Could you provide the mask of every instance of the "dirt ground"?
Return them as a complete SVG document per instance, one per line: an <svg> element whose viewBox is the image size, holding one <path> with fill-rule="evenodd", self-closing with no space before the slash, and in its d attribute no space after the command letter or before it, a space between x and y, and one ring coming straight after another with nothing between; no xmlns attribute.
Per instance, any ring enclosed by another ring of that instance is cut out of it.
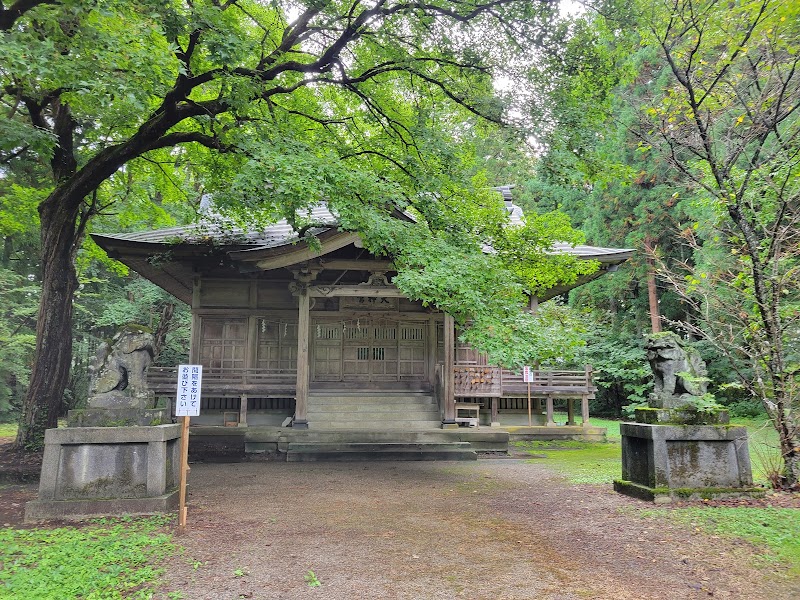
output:
<svg viewBox="0 0 800 600"><path fill-rule="evenodd" d="M317 598L327 600L393 599L560 600L585 599L634 600L720 598L779 600L800 597L800 580L788 578L779 568L754 570L752 547L661 521L644 520L635 516L636 510L650 505L618 495L607 486L577 486L566 483L541 462L531 463L516 459L485 459L474 462L301 463L255 462L191 465L189 526L185 534L176 538L184 552L168 561L159 600L222 600L248 598L257 600ZM19 526L26 501L36 496L35 483L0 486L0 525ZM800 497L778 500L779 505L796 506ZM309 586L310 570L323 585Z"/></svg>
<svg viewBox="0 0 800 600"><path fill-rule="evenodd" d="M161 599L178 590L189 600L322 598L327 599L540 599L544 600L725 598L777 600L799 597L800 581L789 579L778 570L768 573L751 568L753 548L683 528L637 518L633 514L643 503L615 494L609 487L569 485L542 465L517 460L492 459L475 462L289 463L196 464L191 467L189 529L178 541L186 551L170 562ZM323 585L308 586L309 570Z"/></svg>

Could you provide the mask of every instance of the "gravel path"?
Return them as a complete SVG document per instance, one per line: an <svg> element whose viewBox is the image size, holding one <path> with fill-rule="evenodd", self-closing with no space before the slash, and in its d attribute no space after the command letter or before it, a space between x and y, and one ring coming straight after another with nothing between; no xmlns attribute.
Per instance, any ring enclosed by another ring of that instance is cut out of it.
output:
<svg viewBox="0 0 800 600"><path fill-rule="evenodd" d="M167 565L167 581L158 599L179 591L186 600L271 599L315 598L328 600L383 599L531 599L554 600L591 599L626 600L720 598L779 600L800 597L800 582L750 568L753 548L659 521L642 520L633 513L645 504L619 495L606 486L570 486L541 464L496 459L473 462L305 463L264 462L193 465L190 480L189 528L178 540L186 551ZM323 583L318 588L307 585L309 570Z"/></svg>

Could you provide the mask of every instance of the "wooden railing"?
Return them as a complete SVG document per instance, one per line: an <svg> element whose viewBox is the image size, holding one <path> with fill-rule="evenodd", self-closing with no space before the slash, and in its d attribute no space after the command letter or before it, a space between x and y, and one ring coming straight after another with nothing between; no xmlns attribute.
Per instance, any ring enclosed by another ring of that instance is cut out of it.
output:
<svg viewBox="0 0 800 600"><path fill-rule="evenodd" d="M223 397L233 397L242 395L291 396L295 394L296 372L288 370L246 369L217 369L205 368L203 374L203 395ZM454 368L456 397L522 397L527 395L528 387L520 374L492 366L457 364ZM533 381L530 385L531 395L537 397L553 396L558 397L593 398L597 388L593 385L591 367L587 366L583 371L561 370L533 370ZM150 367L148 371L148 385L158 394L170 394L176 391L177 367Z"/></svg>
<svg viewBox="0 0 800 600"><path fill-rule="evenodd" d="M528 383L524 382L522 374L492 366L458 364L454 366L455 374L455 397L522 397L528 394ZM534 370L530 388L531 396L538 397L593 398L597 388L592 384L592 367L586 366L584 370Z"/></svg>
<svg viewBox="0 0 800 600"><path fill-rule="evenodd" d="M240 397L244 395L263 397L294 397L296 387L296 372L289 370L245 369L220 369L204 368L202 382L203 396L223 397ZM156 394L174 394L176 390L177 378L177 367L151 367L148 370L147 380L150 387Z"/></svg>
<svg viewBox="0 0 800 600"><path fill-rule="evenodd" d="M296 372L288 370L248 369L218 369L204 368L202 386L204 399L240 399L238 420L239 424L246 424L248 401L258 398L293 398L296 393ZM538 399L545 399L546 425L555 425L553 418L553 400L561 398L566 399L570 424L574 424L574 401L580 400L583 425L588 425L588 400L594 397L597 388L593 385L591 367L587 366L583 371L553 370L535 370L530 388L531 397L536 399L537 412L542 410ZM454 385L452 398L491 398L492 423L497 420L499 399L527 397L528 385L520 375L498 367L469 364L457 364L454 368ZM158 395L172 396L176 393L177 367L150 367L148 371L148 385ZM448 412L446 404L443 365L437 367L435 393L444 419Z"/></svg>
<svg viewBox="0 0 800 600"><path fill-rule="evenodd" d="M491 419L493 424L498 421L498 404L504 399L530 397L535 399L531 411L538 415L544 415L544 424L549 427L556 425L554 418L554 400L561 399L565 400L568 416L568 425L575 425L575 403L579 401L582 426L589 426L589 400L595 397L596 388L592 380L592 367L587 365L582 371L572 370L544 370L540 369L532 371L533 381L529 384L523 381L522 373L517 374L499 367L471 364L456 364L454 368L455 383L454 398L490 398ZM542 399L544 399L544 411L542 411Z"/></svg>

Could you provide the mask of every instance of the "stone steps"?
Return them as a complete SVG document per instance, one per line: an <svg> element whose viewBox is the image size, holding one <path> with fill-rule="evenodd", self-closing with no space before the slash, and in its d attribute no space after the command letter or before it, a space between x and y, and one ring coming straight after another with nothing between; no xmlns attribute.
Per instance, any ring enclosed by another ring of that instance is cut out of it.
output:
<svg viewBox="0 0 800 600"><path fill-rule="evenodd" d="M330 395L313 394L309 396L309 409L313 406L341 406L343 405L354 406L364 405L369 406L404 406L408 405L421 406L436 406L433 396L426 394L406 394L388 393L380 396L374 394Z"/></svg>
<svg viewBox="0 0 800 600"><path fill-rule="evenodd" d="M350 429L328 430L309 429L299 430L275 427L228 428L217 427L192 427L189 451L194 455L201 455L207 460L234 461L248 453L271 452L286 456L291 445L296 455L308 452L312 454L291 460L326 460L323 456L313 454L313 452L325 453L329 450L334 455L330 460L448 460L465 458L446 453L451 449L463 450L468 442L470 450L476 451L502 453L508 450L509 433L501 430L486 428L464 428L443 430L439 428L412 430L382 428L378 429ZM343 443L349 453L343 457L335 457L344 453ZM376 457L382 446L387 450ZM414 456L421 453L425 456Z"/></svg>
<svg viewBox="0 0 800 600"><path fill-rule="evenodd" d="M309 420L309 429L316 431L372 431L378 429L390 431L421 431L434 430L440 428L440 420L433 420L419 419L417 420L400 420L368 421L361 422L350 420L318 422Z"/></svg>
<svg viewBox="0 0 800 600"><path fill-rule="evenodd" d="M441 426L440 411L430 394L387 393L380 395L361 393L345 394L335 394L314 394L309 399L307 413L307 417L310 430L349 430L353 431L370 430L415 431L437 429Z"/></svg>
<svg viewBox="0 0 800 600"><path fill-rule="evenodd" d="M308 406L307 410L307 414L318 413L337 413L341 414L348 413L397 413L410 411L424 413L439 413L439 408L433 405L415 404L406 403L397 405L383 404L343 403L342 404L316 405Z"/></svg>
<svg viewBox="0 0 800 600"><path fill-rule="evenodd" d="M401 442L362 443L358 442L341 442L325 443L297 442L288 444L287 455L287 462L309 462L332 461L344 462L377 461L472 460L477 460L477 455L468 442L411 443Z"/></svg>

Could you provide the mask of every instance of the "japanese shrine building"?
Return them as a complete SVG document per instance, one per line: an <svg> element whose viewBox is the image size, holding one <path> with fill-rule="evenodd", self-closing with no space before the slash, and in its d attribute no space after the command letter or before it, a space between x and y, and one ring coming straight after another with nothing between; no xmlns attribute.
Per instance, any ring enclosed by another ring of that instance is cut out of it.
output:
<svg viewBox="0 0 800 600"><path fill-rule="evenodd" d="M458 343L452 317L408 299L391 283L393 263L373 256L363 248L358 234L331 227L316 231L321 247L311 249L284 220L257 233L244 233L232 241L213 226L192 226L92 237L110 255L192 307L190 362L204 365L202 412L193 422L210 425L281 426L290 418L293 429L383 429L422 430L455 426L456 422L522 425L526 388L519 375L487 364L475 351ZM560 395L581 402L585 425L593 390L590 370L575 372L538 371L533 393L548 404L544 415L537 400L536 422L543 426L553 425L552 401ZM615 268L633 254L630 250L565 245L554 249L599 261L601 269L575 286ZM150 379L157 392L167 395L174 386L174 369L151 367ZM313 209L313 222L336 222L324 204ZM519 222L523 214L504 189L504 197L512 222ZM536 301L544 301L567 290L555 289ZM568 400L570 423L574 424L572 400Z"/></svg>

